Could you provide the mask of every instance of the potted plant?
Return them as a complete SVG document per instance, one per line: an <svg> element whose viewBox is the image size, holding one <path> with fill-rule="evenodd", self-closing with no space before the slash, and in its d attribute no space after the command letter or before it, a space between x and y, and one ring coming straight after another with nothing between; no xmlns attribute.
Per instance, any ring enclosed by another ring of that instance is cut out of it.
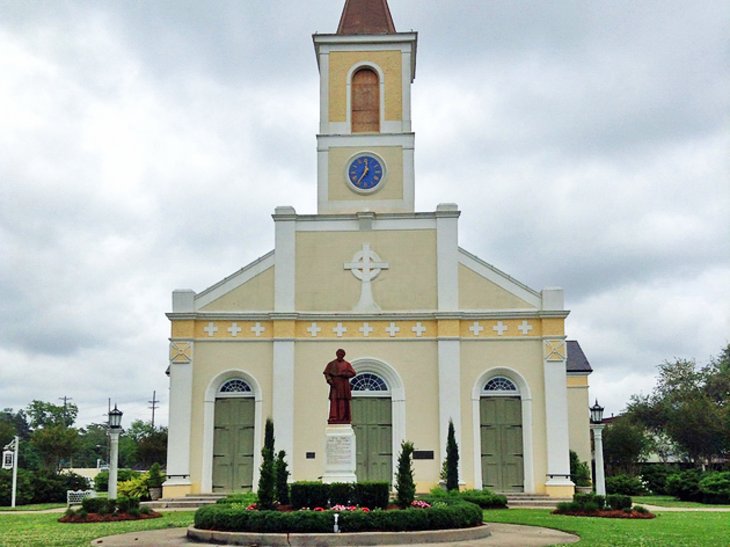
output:
<svg viewBox="0 0 730 547"><path fill-rule="evenodd" d="M160 465L158 463L154 463L150 468L147 474L147 483L150 499L154 501L160 499L162 496L162 485L164 481L164 477L161 473Z"/></svg>

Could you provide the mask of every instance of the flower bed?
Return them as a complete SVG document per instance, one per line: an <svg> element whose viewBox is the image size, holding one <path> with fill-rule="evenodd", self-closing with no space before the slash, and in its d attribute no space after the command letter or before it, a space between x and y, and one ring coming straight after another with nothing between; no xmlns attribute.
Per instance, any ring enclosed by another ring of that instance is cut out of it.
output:
<svg viewBox="0 0 730 547"><path fill-rule="evenodd" d="M149 519L162 517L163 515L153 511L148 512L141 512L133 514L127 513L102 514L96 513L84 513L80 512L66 515L58 520L62 523L88 523L111 522Z"/></svg>
<svg viewBox="0 0 730 547"><path fill-rule="evenodd" d="M420 506L413 506L407 509L386 510L357 507L344 507L342 511L320 508L287 512L250 510L241 504L216 504L202 507L195 513L195 528L210 530L268 533L333 533L334 517L338 513L338 527L341 532L402 531L414 531L465 528L482 525L482 511L477 505L459 500L451 500L447 502L439 502L433 507L424 502L417 502Z"/></svg>
<svg viewBox="0 0 730 547"><path fill-rule="evenodd" d="M576 516L584 516L608 518L649 519L655 518L656 516L641 506L632 506L632 501L629 496L613 494L607 496L603 496L590 493L588 494L575 494L572 502L565 502L559 503L553 513L558 514Z"/></svg>
<svg viewBox="0 0 730 547"><path fill-rule="evenodd" d="M162 515L153 511L148 507L140 507L139 499L120 496L117 500L111 500L104 498L85 498L80 509L76 510L69 508L59 522L66 523L109 522L158 518Z"/></svg>

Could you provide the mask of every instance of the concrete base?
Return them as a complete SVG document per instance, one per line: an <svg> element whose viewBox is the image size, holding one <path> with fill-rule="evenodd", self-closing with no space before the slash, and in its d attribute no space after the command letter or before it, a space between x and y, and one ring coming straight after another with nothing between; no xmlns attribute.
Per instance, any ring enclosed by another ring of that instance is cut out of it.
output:
<svg viewBox="0 0 730 547"><path fill-rule="evenodd" d="M575 491L575 486L571 481L554 480L546 482L545 486L545 494L553 498L572 498Z"/></svg>
<svg viewBox="0 0 730 547"><path fill-rule="evenodd" d="M414 532L377 532L314 534L291 533L287 534L270 534L235 532L227 532L197 529L193 525L187 529L187 537L196 541L238 545L260 545L288 547L303 546L346 546L355 545L368 546L406 544L440 543L453 544L458 542L474 540L488 537L492 534L486 524L479 527L448 530L434 530Z"/></svg>
<svg viewBox="0 0 730 547"><path fill-rule="evenodd" d="M325 433L325 469L322 478L323 483L343 482L348 483L356 483L356 438L351 424L332 424L327 426Z"/></svg>
<svg viewBox="0 0 730 547"><path fill-rule="evenodd" d="M163 485L162 498L182 498L192 493L192 484L186 480L184 482L168 480Z"/></svg>

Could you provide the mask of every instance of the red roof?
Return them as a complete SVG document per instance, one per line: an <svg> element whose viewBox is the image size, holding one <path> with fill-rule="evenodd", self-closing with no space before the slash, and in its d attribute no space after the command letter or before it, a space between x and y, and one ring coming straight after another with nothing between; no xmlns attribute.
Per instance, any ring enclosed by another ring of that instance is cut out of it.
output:
<svg viewBox="0 0 730 547"><path fill-rule="evenodd" d="M367 35L396 33L392 17L386 0L346 0L336 34L345 35Z"/></svg>

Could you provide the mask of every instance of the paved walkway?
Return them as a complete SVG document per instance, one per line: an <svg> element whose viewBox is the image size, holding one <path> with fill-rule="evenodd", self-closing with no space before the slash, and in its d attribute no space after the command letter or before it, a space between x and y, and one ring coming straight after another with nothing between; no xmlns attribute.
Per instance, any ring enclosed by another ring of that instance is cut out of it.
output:
<svg viewBox="0 0 730 547"><path fill-rule="evenodd" d="M538 547L577 542L580 538L574 535L552 529L529 526L502 524L489 524L492 535L483 539L460 542L456 544L462 547L487 547L491 546L510 547ZM100 538L92 541L91 545L95 547L121 547L132 546L139 547L213 545L220 544L192 542L187 539L185 527L143 532L136 532ZM444 543L414 544L408 543L412 547L436 547Z"/></svg>

